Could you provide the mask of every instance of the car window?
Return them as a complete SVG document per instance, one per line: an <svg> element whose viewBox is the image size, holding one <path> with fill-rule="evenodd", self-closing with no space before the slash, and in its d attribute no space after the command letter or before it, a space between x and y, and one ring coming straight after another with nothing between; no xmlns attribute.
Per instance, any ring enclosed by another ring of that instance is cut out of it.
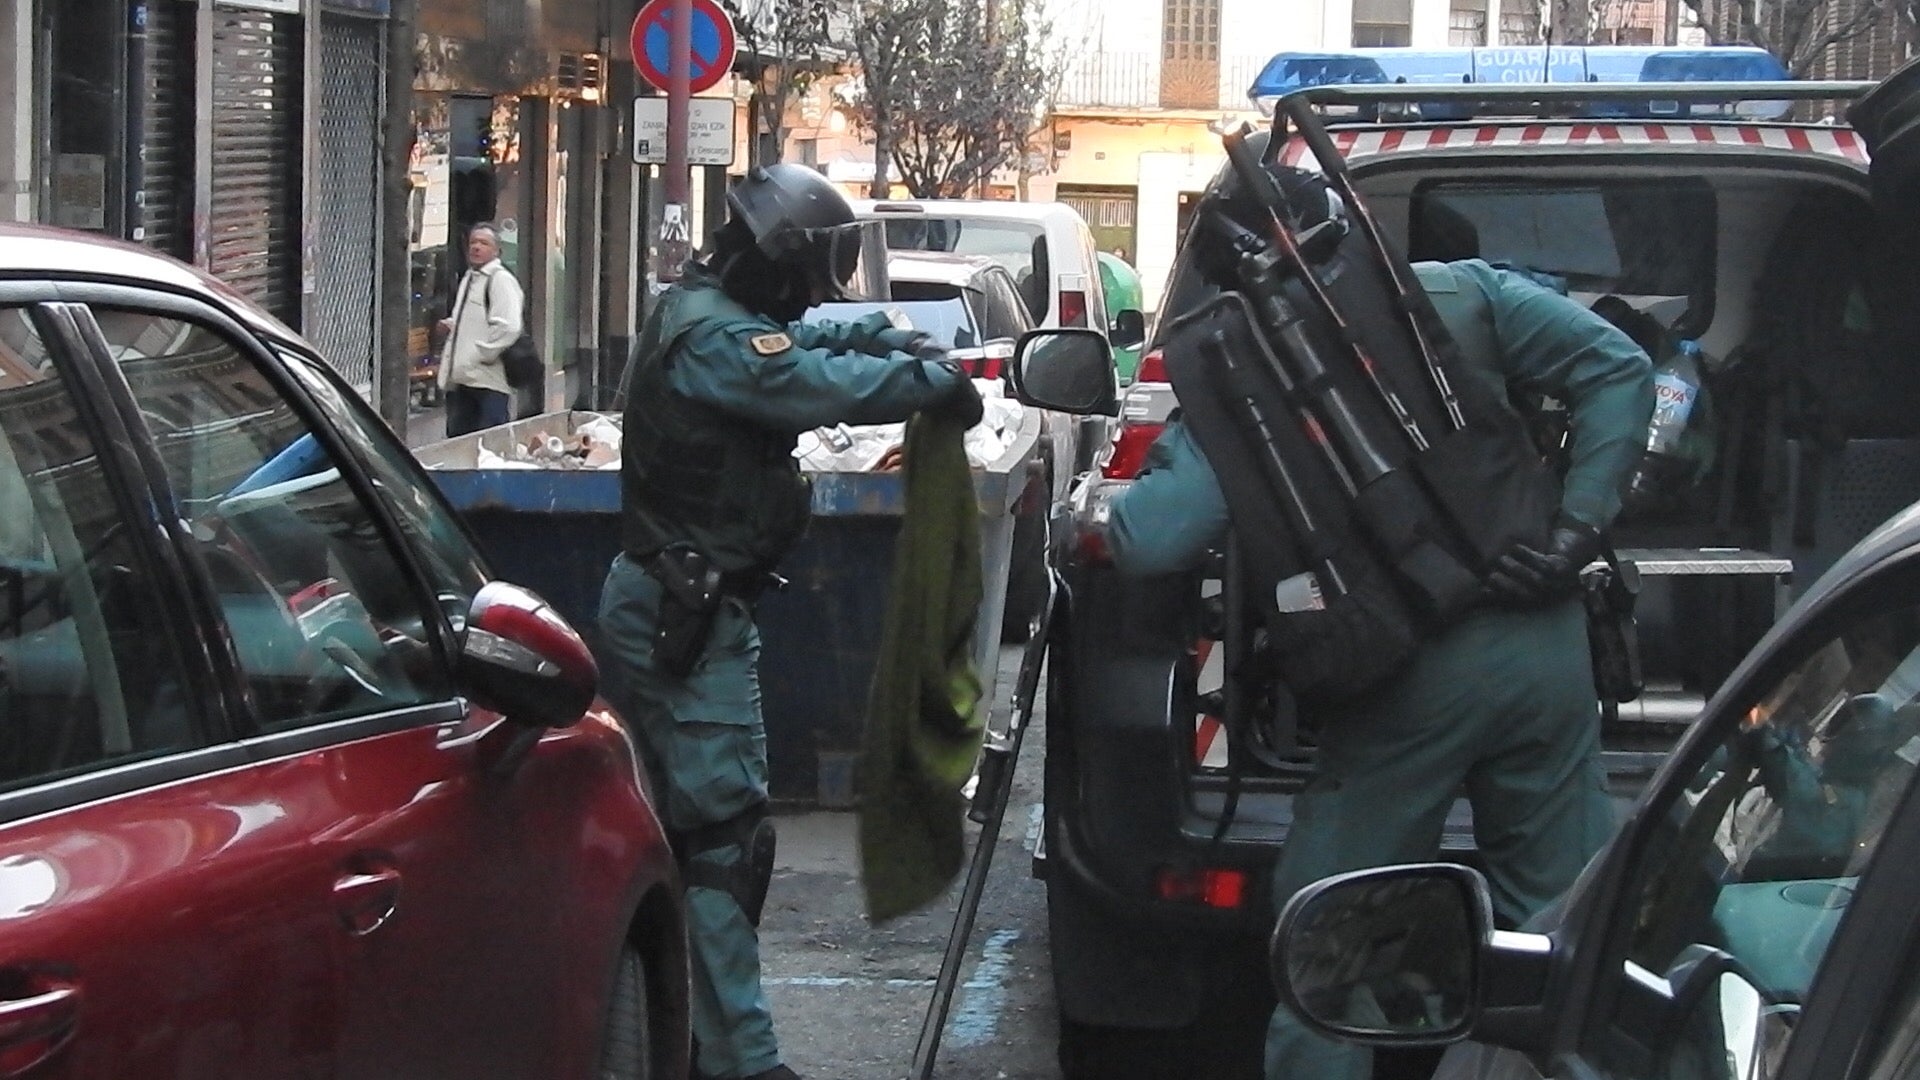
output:
<svg viewBox="0 0 1920 1080"><path fill-rule="evenodd" d="M262 729L271 731L449 698L447 666L439 657L414 585L369 508L340 473L339 463L246 350L206 327L163 315L95 308L96 317L155 441L172 491L221 606Z"/></svg>
<svg viewBox="0 0 1920 1080"><path fill-rule="evenodd" d="M187 679L148 572L90 434L24 309L0 309L0 505L0 791L22 787L109 764L199 745L203 740Z"/></svg>
<svg viewBox="0 0 1920 1080"><path fill-rule="evenodd" d="M984 299L984 320L988 338L1017 338L1033 325L1025 309L1020 298L1005 275L998 273L987 273L980 278Z"/></svg>
<svg viewBox="0 0 1920 1080"><path fill-rule="evenodd" d="M1034 223L916 216L886 218L886 241L888 249L937 251L986 256L1007 269L1035 322L1043 322L1051 311L1052 274L1044 226Z"/></svg>
<svg viewBox="0 0 1920 1080"><path fill-rule="evenodd" d="M914 291L940 287L920 286L910 288L908 283L894 282L896 298L887 302L852 301L823 304L809 310L801 321L812 323L824 320L853 321L878 311L897 312L905 317L915 329L929 334L947 348L971 347L980 343L971 312L952 287L944 287L942 294L930 296Z"/></svg>
<svg viewBox="0 0 1920 1080"><path fill-rule="evenodd" d="M337 379L307 357L282 352L289 369L298 377L333 427L354 450L400 526L405 531L453 630L461 629L473 599L491 576L475 542L444 500L439 497L426 473L359 396L345 390Z"/></svg>
<svg viewBox="0 0 1920 1080"><path fill-rule="evenodd" d="M1823 643L1769 689L1753 698L1743 719L1671 801L1627 892L1632 915L1627 976L1643 982L1668 978L1702 955L1726 955L1768 1008L1790 1014L1812 986L1835 930L1846 914L1856 883L1876 854L1885 825L1920 756L1920 612L1907 609L1855 621L1844 633ZM1669 1045L1650 1045L1643 1016L1633 1011L1626 994L1603 1059L1612 1076L1729 1076L1708 1060L1725 1062L1682 1033Z"/></svg>

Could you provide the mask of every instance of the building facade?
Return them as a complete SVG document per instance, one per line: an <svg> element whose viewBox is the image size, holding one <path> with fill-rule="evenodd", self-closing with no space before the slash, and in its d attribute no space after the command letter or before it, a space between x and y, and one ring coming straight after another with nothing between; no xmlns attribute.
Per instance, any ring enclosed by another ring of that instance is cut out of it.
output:
<svg viewBox="0 0 1920 1080"><path fill-rule="evenodd" d="M1049 153L1024 181L1028 198L1066 200L1088 218L1103 249L1119 254L1139 268L1148 309L1154 309L1194 202L1225 162L1215 125L1262 121L1246 94L1262 67L1278 52L1393 46L1418 47L1532 45L1542 41L1542 7L1533 0L1295 0L1280 8L1254 0L1064 0L1055 24L1074 28L1066 42L1070 58L1054 109ZM1600 0L1594 6L1595 40L1624 44L1670 42L1675 29L1670 0Z"/></svg>
<svg viewBox="0 0 1920 1080"><path fill-rule="evenodd" d="M0 219L51 223L141 242L211 271L309 337L356 386L373 397L382 365L413 365L432 353L431 327L446 310L463 263L463 232L478 220L500 225L505 259L527 289L528 327L553 373L545 392L525 395L522 411L591 402L623 362L645 289L652 169L633 163L630 132L636 79L625 44L639 0L414 0L416 80L409 99L391 103L386 88L392 0L0 0L0 81L14 104L0 130ZM382 311L385 126L396 110L411 120L414 139L406 198L409 311ZM405 357L381 355L381 326L390 317L410 326Z"/></svg>
<svg viewBox="0 0 1920 1080"><path fill-rule="evenodd" d="M48 223L135 240L205 268L295 327L307 330L355 385L371 390L375 358L378 264L373 230L380 193L378 161L388 0L0 0L0 79L11 88L14 107L0 138L0 217Z"/></svg>

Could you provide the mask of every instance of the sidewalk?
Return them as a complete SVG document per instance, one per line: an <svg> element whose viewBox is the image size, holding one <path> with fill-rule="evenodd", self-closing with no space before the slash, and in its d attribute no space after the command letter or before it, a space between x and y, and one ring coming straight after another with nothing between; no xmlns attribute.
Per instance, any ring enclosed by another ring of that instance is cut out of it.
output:
<svg viewBox="0 0 1920 1080"><path fill-rule="evenodd" d="M445 438L445 420L444 407L437 405L431 408L410 407L405 429L400 432L407 447L413 449Z"/></svg>

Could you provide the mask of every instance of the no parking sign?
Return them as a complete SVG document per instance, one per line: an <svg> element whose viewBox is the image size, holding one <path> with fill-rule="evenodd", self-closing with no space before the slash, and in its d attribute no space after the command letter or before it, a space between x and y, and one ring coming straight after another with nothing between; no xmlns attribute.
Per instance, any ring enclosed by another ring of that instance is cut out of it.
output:
<svg viewBox="0 0 1920 1080"><path fill-rule="evenodd" d="M737 41L732 20L715 0L691 0L689 73L691 93L697 94L717 86L726 76L733 64ZM674 0L649 0L638 12L632 25L630 45L636 68L641 77L660 91L667 92L671 59L671 36Z"/></svg>

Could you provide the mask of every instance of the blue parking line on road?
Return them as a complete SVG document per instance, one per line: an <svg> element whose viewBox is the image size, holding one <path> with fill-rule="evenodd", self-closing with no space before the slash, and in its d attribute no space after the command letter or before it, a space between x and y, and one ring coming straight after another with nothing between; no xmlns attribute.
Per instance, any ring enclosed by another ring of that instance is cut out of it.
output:
<svg viewBox="0 0 1920 1080"><path fill-rule="evenodd" d="M982 949L982 958L972 977L962 987L966 991L963 1002L951 1022L953 1044L959 1046L978 1046L994 1037L1007 997L1005 982L1012 963L1012 946L1020 937L1018 930L1002 930L992 932Z"/></svg>

